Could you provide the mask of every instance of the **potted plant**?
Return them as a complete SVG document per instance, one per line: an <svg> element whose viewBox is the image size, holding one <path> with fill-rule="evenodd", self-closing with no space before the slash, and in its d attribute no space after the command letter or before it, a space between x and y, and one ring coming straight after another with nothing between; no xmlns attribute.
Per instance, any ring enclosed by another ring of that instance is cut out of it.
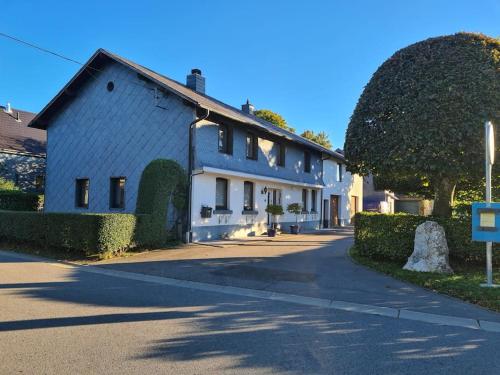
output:
<svg viewBox="0 0 500 375"><path fill-rule="evenodd" d="M290 213L294 214L296 218L296 224L290 226L290 233L293 234L298 234L300 229L300 227L298 223L298 217L302 212L302 208L301 204L297 203L292 203L287 206L287 211Z"/></svg>
<svg viewBox="0 0 500 375"><path fill-rule="evenodd" d="M276 234L276 230L277 222L276 217L284 214L283 209L281 205L273 205L271 204L267 206L265 211L269 214L271 215L272 219L271 227L269 228L267 233L269 237L274 237Z"/></svg>

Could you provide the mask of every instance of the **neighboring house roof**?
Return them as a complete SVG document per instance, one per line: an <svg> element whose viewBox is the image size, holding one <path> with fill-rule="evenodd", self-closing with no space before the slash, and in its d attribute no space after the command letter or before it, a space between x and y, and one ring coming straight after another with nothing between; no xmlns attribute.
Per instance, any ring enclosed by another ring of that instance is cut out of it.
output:
<svg viewBox="0 0 500 375"><path fill-rule="evenodd" d="M46 131L28 127L28 125L36 115L33 113L12 108L10 113L7 112L5 107L0 106L0 152L5 152L22 154L45 157L46 149Z"/></svg>
<svg viewBox="0 0 500 375"><path fill-rule="evenodd" d="M95 66L102 62L103 58L107 58L124 65L169 91L196 105L238 122L256 127L267 132L311 148L341 160L345 160L343 155L335 151L326 148L318 144L298 135L278 127L271 123L249 114L207 95L197 92L178 82L122 57L103 49L98 49L89 60L75 76L59 93L36 117L32 122L30 126L46 130L47 122L45 118L49 117L54 108L58 108L65 96L72 96L73 84L76 84L83 79L87 79L89 76L85 69L96 69Z"/></svg>

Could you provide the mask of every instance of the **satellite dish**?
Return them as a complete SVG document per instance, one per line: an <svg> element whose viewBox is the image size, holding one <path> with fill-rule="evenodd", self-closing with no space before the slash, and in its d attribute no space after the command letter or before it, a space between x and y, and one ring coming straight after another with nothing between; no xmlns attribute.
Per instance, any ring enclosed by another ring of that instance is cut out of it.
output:
<svg viewBox="0 0 500 375"><path fill-rule="evenodd" d="M493 125L490 120L486 124L486 149L487 161L489 165L493 165L494 164L495 156L495 145L494 130Z"/></svg>

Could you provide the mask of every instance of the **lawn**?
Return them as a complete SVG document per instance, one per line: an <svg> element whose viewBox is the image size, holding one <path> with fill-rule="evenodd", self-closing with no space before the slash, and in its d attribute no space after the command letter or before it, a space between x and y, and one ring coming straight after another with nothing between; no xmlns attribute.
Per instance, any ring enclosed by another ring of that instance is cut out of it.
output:
<svg viewBox="0 0 500 375"><path fill-rule="evenodd" d="M352 247L350 251L351 258L356 262L363 265L401 280L405 281L445 294L500 312L500 288L483 288L479 285L485 282L485 267L476 267L456 265L452 265L455 274L447 275L432 273L425 273L403 270L401 264L395 262L385 261L377 261L360 255L356 248ZM500 269L494 270L494 282L500 283Z"/></svg>

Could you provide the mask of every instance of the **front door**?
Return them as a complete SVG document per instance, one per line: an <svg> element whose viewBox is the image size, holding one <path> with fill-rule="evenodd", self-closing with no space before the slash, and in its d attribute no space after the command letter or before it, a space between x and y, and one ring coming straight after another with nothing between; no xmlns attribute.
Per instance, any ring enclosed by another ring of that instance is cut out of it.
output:
<svg viewBox="0 0 500 375"><path fill-rule="evenodd" d="M323 204L323 228L329 228L329 224L328 207L329 203L328 199L324 199Z"/></svg>
<svg viewBox="0 0 500 375"><path fill-rule="evenodd" d="M333 228L333 226L338 226L339 224L339 196L337 195L331 195L330 200L330 224Z"/></svg>
<svg viewBox="0 0 500 375"><path fill-rule="evenodd" d="M267 197L267 201L268 205L281 205L281 190L279 189L268 189ZM268 224L269 226L272 222L272 217L269 213L268 216Z"/></svg>
<svg viewBox="0 0 500 375"><path fill-rule="evenodd" d="M351 223L353 223L353 220L354 216L358 211L358 197L356 196L351 196L350 207L350 215Z"/></svg>

